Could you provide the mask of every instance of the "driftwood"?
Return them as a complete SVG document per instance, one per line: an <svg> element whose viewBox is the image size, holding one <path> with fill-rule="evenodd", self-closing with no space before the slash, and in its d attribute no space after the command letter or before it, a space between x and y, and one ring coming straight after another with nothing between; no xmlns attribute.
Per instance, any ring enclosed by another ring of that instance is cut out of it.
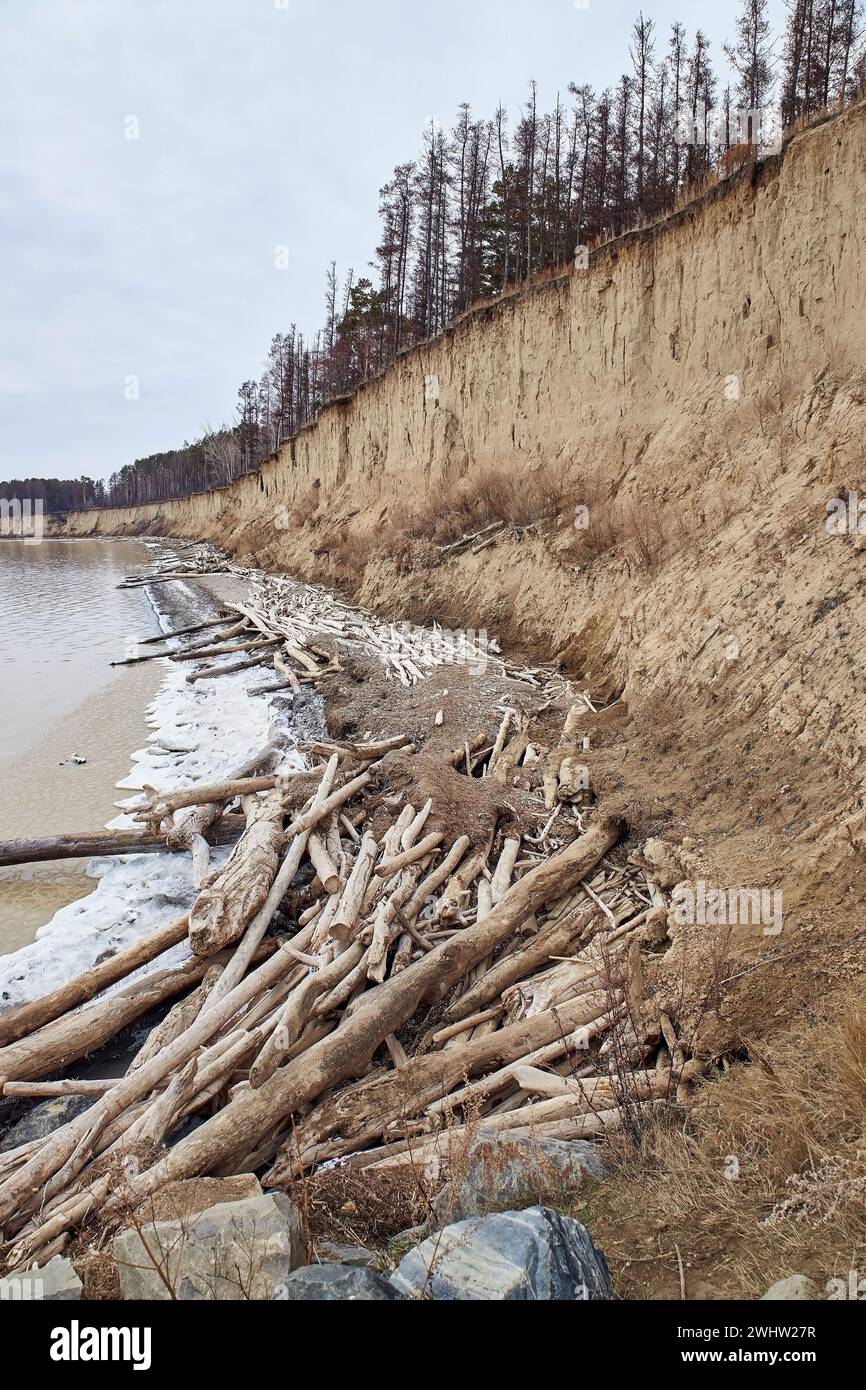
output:
<svg viewBox="0 0 866 1390"><path fill-rule="evenodd" d="M158 831L136 830L113 831L71 834L25 840L19 839L0 843L0 867L37 862L143 853L166 852L166 836ZM217 826L204 828L209 842L215 845L232 844L238 839L243 827L241 817L227 817Z"/></svg>
<svg viewBox="0 0 866 1390"><path fill-rule="evenodd" d="M238 939L266 900L278 868L279 852L283 842L283 798L275 792L265 803L253 803L248 827L227 864L216 876L215 881L201 892L189 915L189 937L192 950L199 956L212 955Z"/></svg>
<svg viewBox="0 0 866 1390"><path fill-rule="evenodd" d="M208 630L214 627L220 627L227 621L223 616L184 628L166 632L138 640L137 645L142 646L165 642L169 640L194 634Z"/></svg>
<svg viewBox="0 0 866 1390"><path fill-rule="evenodd" d="M573 1003L558 1010L515 1025L457 1049L413 1058L400 1073L380 1073L371 1080L348 1088L320 1106L289 1137L267 1180L278 1186L304 1168L376 1141L405 1119L410 1119L444 1096L466 1078L525 1058L547 1044L566 1053L569 1038L581 1024L592 1021L592 1011ZM345 1136L338 1142L332 1142L336 1135Z"/></svg>
<svg viewBox="0 0 866 1390"><path fill-rule="evenodd" d="M307 832L302 832L290 844L261 909L251 922L230 963L204 1006L212 1009L218 1001L241 981L260 942L263 938L300 865L306 844ZM336 770L336 760L332 759L323 775L313 801L314 806L323 804L331 788ZM295 946L306 945L302 933L295 940Z"/></svg>
<svg viewBox="0 0 866 1390"><path fill-rule="evenodd" d="M5 1222L21 1204L30 1205L42 1185L62 1168L81 1168L86 1160L83 1150L89 1134L97 1133L132 1104L148 1095L155 1085L173 1070L185 1066L190 1057L245 1005L285 972L285 952L277 950L274 956L252 973L211 1011L202 1011L188 1029L143 1066L123 1079L89 1110L53 1133L46 1144L0 1188L0 1222ZM194 981L208 969L208 962L198 960L189 969ZM4 1060L9 1048L0 1053L0 1074L9 1079Z"/></svg>
<svg viewBox="0 0 866 1390"><path fill-rule="evenodd" d="M596 914L596 909L590 908L573 914L555 923L537 936L522 952L505 958L492 968L447 1010L446 1019L453 1021L462 1019L480 1009L497 997L510 985L550 961L551 957L565 950L583 931Z"/></svg>
<svg viewBox="0 0 866 1390"><path fill-rule="evenodd" d="M0 1046L16 1041L91 999L97 994L141 966L151 961L184 939L188 930L188 916L184 915L141 941L133 944L47 995L0 1014Z"/></svg>
<svg viewBox="0 0 866 1390"><path fill-rule="evenodd" d="M207 962L192 960L185 964L144 978L140 984L81 1010L56 1019L29 1035L0 1049L0 1077L3 1081L33 1079L44 1077L91 1053L131 1023L169 999L198 983L208 967Z"/></svg>

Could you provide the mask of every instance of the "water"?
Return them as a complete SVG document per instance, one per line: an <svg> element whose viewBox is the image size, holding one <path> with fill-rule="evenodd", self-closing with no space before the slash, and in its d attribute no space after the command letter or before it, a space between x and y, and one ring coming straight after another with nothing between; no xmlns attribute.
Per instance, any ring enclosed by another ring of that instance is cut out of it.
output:
<svg viewBox="0 0 866 1390"><path fill-rule="evenodd" d="M151 635L159 629L143 590L118 591L115 585L150 557L139 542L43 541L36 546L5 539L0 544L0 840L99 829L116 814L113 803L122 796L114 784L129 771L130 753L146 739L145 707L160 684L162 662L112 669L109 661L122 658L129 637ZM58 908L90 891L93 885L84 872L87 861L60 861L51 864L0 869L0 955L27 943ZM87 759L80 767L68 761L74 754Z"/></svg>

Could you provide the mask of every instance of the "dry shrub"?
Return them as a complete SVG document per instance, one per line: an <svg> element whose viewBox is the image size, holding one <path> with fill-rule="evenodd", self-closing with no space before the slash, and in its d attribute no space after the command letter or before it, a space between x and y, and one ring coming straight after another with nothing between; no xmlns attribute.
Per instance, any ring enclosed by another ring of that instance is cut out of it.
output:
<svg viewBox="0 0 866 1390"><path fill-rule="evenodd" d="M375 1172L338 1165L307 1177L288 1193L306 1213L310 1240L313 1245L324 1240L341 1243L377 1247L404 1231L418 1225L428 1217L430 1195L425 1193L411 1167L398 1167Z"/></svg>
<svg viewBox="0 0 866 1390"><path fill-rule="evenodd" d="M295 527L301 527L314 519L319 507L321 499L321 491L319 485L313 485L304 494L290 514L290 520Z"/></svg>
<svg viewBox="0 0 866 1390"><path fill-rule="evenodd" d="M666 557L685 543L689 533L680 512L672 507L665 513L655 501L605 496L599 479L591 478L584 482L577 503L588 512L587 524L582 527L576 525L570 544L559 552L566 560L579 564L585 564L618 550L637 571L654 573Z"/></svg>
<svg viewBox="0 0 866 1390"><path fill-rule="evenodd" d="M751 1065L734 1067L706 1088L705 1098L682 1125L671 1113L659 1112L637 1151L625 1138L608 1146L610 1178L587 1221L615 1266L619 1257L618 1288L621 1296L643 1296L664 1272L670 1285L676 1278L675 1245L695 1270L704 1269L715 1290L756 1296L775 1280L795 1271L808 1274L822 1286L828 1279L856 1268L866 1272L866 1010L859 997L849 997L838 1022L819 1026L804 1018L766 1058L753 1047Z"/></svg>
<svg viewBox="0 0 866 1390"><path fill-rule="evenodd" d="M370 539L360 533L349 528L342 528L329 543L328 550L329 556L337 571L342 575L353 577L362 574L371 553Z"/></svg>
<svg viewBox="0 0 866 1390"><path fill-rule="evenodd" d="M493 469L485 470L438 493L436 497L414 507L404 508L390 518L380 535L381 544L394 559L404 559L410 552L412 542L420 541L441 546L471 535L496 522L521 527L558 517L568 508L575 489L564 470L543 467L521 475Z"/></svg>

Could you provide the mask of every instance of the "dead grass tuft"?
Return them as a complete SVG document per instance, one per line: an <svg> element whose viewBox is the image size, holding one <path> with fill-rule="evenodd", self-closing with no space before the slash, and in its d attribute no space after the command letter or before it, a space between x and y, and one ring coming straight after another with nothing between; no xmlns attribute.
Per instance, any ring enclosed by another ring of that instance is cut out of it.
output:
<svg viewBox="0 0 866 1390"><path fill-rule="evenodd" d="M865 1267L866 1240L866 1009L859 998L849 998L839 1021L818 1027L805 1020L768 1054L729 1071L708 1087L705 1101L682 1122L661 1110L643 1134L639 1151L625 1136L608 1145L609 1178L593 1198L585 1218L617 1271L617 1288L621 1297L675 1297L679 1279L673 1249L678 1246L692 1272L692 1296L759 1296L773 1281L794 1272L808 1274L823 1288L828 1280Z"/></svg>

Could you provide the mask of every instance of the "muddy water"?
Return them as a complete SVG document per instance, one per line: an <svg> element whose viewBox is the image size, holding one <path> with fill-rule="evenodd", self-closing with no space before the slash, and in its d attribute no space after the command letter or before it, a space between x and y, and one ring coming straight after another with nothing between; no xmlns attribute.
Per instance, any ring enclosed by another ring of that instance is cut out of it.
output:
<svg viewBox="0 0 866 1390"><path fill-rule="evenodd" d="M130 753L146 739L145 707L159 686L161 662L113 670L108 663L123 656L128 637L150 635L159 629L143 590L118 591L115 584L148 560L148 551L137 542L43 541L36 546L4 539L0 544L0 840L99 829L117 813L113 803L130 793L116 791L115 782L129 773ZM92 890L93 882L85 876L86 861L62 861L46 865L0 869L0 955L27 943L58 908ZM70 761L75 754L87 760L80 766Z"/></svg>

